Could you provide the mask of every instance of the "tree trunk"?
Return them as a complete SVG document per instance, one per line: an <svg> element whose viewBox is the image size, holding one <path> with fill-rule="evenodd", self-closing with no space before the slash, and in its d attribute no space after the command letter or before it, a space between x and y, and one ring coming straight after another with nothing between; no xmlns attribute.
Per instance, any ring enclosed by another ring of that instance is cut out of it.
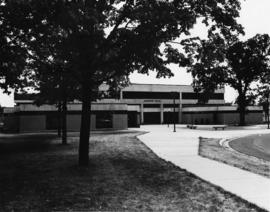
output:
<svg viewBox="0 0 270 212"><path fill-rule="evenodd" d="M62 104L62 144L65 145L67 144L67 125L66 121L67 111L67 100L65 97Z"/></svg>
<svg viewBox="0 0 270 212"><path fill-rule="evenodd" d="M62 114L61 107L61 103L60 101L57 105L58 110L57 117L58 122L57 125L58 137L61 137L61 127L62 129L61 124L61 118Z"/></svg>
<svg viewBox="0 0 270 212"><path fill-rule="evenodd" d="M245 126L245 121L246 105L247 107L246 102L246 92L245 92L240 89L239 91L238 89L238 94L239 94L238 98L238 102L239 118L239 126Z"/></svg>
<svg viewBox="0 0 270 212"><path fill-rule="evenodd" d="M238 104L239 108L239 126L244 126L245 124L245 111L246 109L245 96L244 94L239 94Z"/></svg>
<svg viewBox="0 0 270 212"><path fill-rule="evenodd" d="M270 123L269 120L270 122L269 117L269 112L268 110L267 119L267 129L270 129Z"/></svg>
<svg viewBox="0 0 270 212"><path fill-rule="evenodd" d="M238 106L240 107L239 110L240 119L239 126L245 126L245 106Z"/></svg>
<svg viewBox="0 0 270 212"><path fill-rule="evenodd" d="M81 123L80 132L79 151L79 165L82 166L88 166L89 162L89 141L90 135L91 115L91 90L89 85L87 84L89 83L85 83L82 88L82 104Z"/></svg>

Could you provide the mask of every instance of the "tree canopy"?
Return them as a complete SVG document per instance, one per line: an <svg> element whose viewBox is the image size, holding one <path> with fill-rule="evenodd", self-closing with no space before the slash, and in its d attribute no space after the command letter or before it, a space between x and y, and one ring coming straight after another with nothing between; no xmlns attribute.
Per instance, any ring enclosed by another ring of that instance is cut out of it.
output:
<svg viewBox="0 0 270 212"><path fill-rule="evenodd" d="M79 164L87 165L88 161L91 102L95 92L102 83L114 84L115 79L127 81L128 75L136 70L140 73L147 73L151 70L157 71L157 77L173 76L172 71L166 66L171 63L177 63L181 66L189 64L187 58L176 48L168 43L184 35L189 35L189 32L199 19L209 27L209 34L218 33L227 38L244 30L235 20L239 16L240 2L236 0L208 0L204 1L198 0L174 0L170 1L154 0L93 0L89 1L81 0L50 0L36 1L32 0L18 1L1 0L0 9L1 16L0 27L3 27L11 32L4 31L3 39L7 42L14 41L9 46L16 45L27 49L27 63L55 61L59 60L64 62L70 72L69 76L77 82L81 90L82 110L79 156ZM40 69L28 72L27 79L32 75L39 76ZM7 87L11 84L7 78L8 74L1 74ZM18 69L15 77L20 76L23 69ZM165 44L164 50L160 48L161 44ZM52 76L50 72L44 71L48 76Z"/></svg>
<svg viewBox="0 0 270 212"><path fill-rule="evenodd" d="M197 90L207 92L214 92L214 90L220 86L229 85L237 91L239 95L237 99L237 102L239 106L240 116L240 125L244 125L245 121L245 109L248 104L250 99L250 95L246 95L251 91L250 85L254 82L262 80L263 77L269 68L269 61L270 39L269 35L265 34L261 35L257 35L245 41L240 41L236 39L231 40L227 40L221 37L217 33L208 40L189 40L185 41L190 45L186 50L188 52L189 56L195 58L195 59L189 69L194 78L193 84Z"/></svg>

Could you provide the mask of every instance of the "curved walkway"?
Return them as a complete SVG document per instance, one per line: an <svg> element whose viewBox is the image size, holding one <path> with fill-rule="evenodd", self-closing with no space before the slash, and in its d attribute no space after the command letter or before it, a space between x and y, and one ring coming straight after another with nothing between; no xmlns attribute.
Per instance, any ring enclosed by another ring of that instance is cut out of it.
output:
<svg viewBox="0 0 270 212"><path fill-rule="evenodd" d="M255 204L262 208L270 211L270 179L261 176L247 171L205 158L203 158L198 155L199 137L214 138L224 138L228 139L236 137L240 137L253 134L263 134L270 133L270 131L259 126L242 128L227 128L226 130L214 131L209 127L204 129L200 126L195 130L188 129L183 125L177 125L177 132L174 133L171 125L168 129L167 125L147 125L141 126L140 130L149 132L149 133L139 136L139 139L145 143L149 147L159 156L164 159L171 162L180 167L187 170L201 178L243 198L250 202Z"/></svg>

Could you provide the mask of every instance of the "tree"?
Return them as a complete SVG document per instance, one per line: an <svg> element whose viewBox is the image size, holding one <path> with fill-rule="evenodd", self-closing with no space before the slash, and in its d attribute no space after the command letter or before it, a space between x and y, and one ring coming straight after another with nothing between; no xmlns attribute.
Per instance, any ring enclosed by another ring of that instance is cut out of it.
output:
<svg viewBox="0 0 270 212"><path fill-rule="evenodd" d="M269 83L266 83L258 85L256 89L255 88L256 97L258 98L258 102L263 108L263 109L265 116L265 120L267 121L268 129L270 128L269 123L269 103L270 87Z"/></svg>
<svg viewBox="0 0 270 212"><path fill-rule="evenodd" d="M186 50L190 58L191 56L195 58L195 60L189 68L189 70L192 74L194 78L193 84L197 90L206 92L207 93L211 93L220 86L228 85L234 88L238 93L237 101L240 118L239 126L245 124L245 112L246 107L252 99L250 95L248 95L251 91L250 85L253 82L259 81L264 72L268 69L269 63L268 54L269 56L270 39L268 35L256 35L255 37L251 38L244 42L238 40L234 37L226 40L217 34L213 34L209 40L190 40L184 41L190 45Z"/></svg>
<svg viewBox="0 0 270 212"><path fill-rule="evenodd" d="M95 94L102 83L109 83L114 79L126 79L131 72L137 70L141 73L148 73L150 69L157 71L157 77L173 76L167 65L173 62L182 65L186 65L188 61L177 49L172 47L169 43L182 35L188 35L190 30L199 18L210 27L209 32L219 31L226 36L232 32L243 30L236 20L239 15L240 5L239 1L233 0L202 1L198 0L193 1L187 0L177 1L135 0L106 0L94 1L74 0L14 1L3 1L2 7L7 8L11 7L13 12L15 7L18 13L14 14L15 18L27 19L29 29L20 31L28 39L27 46L31 46L33 52L40 45L31 45L35 43L47 44L47 39L52 35L60 41L52 48L60 52L61 58L68 64L71 75L80 85L82 105L82 111L79 152L79 165L87 165L89 160L88 154L89 150L91 100L95 100ZM159 46L166 44L163 52Z"/></svg>
<svg viewBox="0 0 270 212"><path fill-rule="evenodd" d="M31 7L32 2L20 1L1 1L0 8L0 12L1 48L0 53L1 57L0 70L0 84L5 92L9 92L11 88L24 93L26 87L30 87L38 92L36 104L40 105L45 103L57 105L62 121L61 127L63 132L62 135L62 143L66 144L66 119L67 101L74 97L75 93L77 92L77 88L71 76L69 79L65 77L66 73L64 63L62 59L59 55L60 53L57 47L61 41L55 34L44 34L47 30L46 20L41 12L42 8L46 7L46 2L39 4L39 11L34 9L38 7ZM36 38L43 39L40 43ZM46 12L50 12L48 9Z"/></svg>
<svg viewBox="0 0 270 212"><path fill-rule="evenodd" d="M67 103L75 99L79 99L79 88L78 84L74 81L72 77L68 77L69 73L65 64L59 61L51 60L51 62L44 63L40 63L40 60L38 60L38 64L30 64L36 68L35 74L33 79L35 86L32 87L38 92L37 97L35 102L37 105L48 104L56 105L58 109L58 135L61 136L62 134L62 144L67 144L67 124L66 120L67 114Z"/></svg>
<svg viewBox="0 0 270 212"><path fill-rule="evenodd" d="M2 10L2 6L0 6L0 47L1 45L0 52L0 88L4 90L5 93L10 93L11 89L16 89L23 86L25 81L20 77L25 74L25 70L27 54L27 50L23 44L24 39L23 38L15 26L12 30L6 22L9 17L9 15L6 10ZM17 33L16 37L14 34Z"/></svg>

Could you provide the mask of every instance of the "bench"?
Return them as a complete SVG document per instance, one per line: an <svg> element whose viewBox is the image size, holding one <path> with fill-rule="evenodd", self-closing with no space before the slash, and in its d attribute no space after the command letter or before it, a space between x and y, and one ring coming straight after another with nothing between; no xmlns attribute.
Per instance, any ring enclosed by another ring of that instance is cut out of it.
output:
<svg viewBox="0 0 270 212"><path fill-rule="evenodd" d="M228 126L224 125L222 126L213 126L213 129L215 130L222 129L223 130Z"/></svg>

